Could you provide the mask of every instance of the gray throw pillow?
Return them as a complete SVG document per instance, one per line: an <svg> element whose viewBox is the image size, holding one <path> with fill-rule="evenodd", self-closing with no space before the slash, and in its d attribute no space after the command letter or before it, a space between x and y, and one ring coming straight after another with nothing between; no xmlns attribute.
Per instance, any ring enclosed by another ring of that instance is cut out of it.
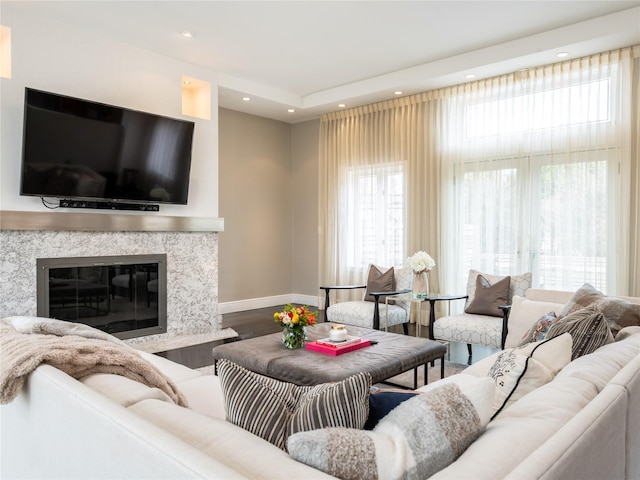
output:
<svg viewBox="0 0 640 480"><path fill-rule="evenodd" d="M510 276L505 277L492 285L484 276L478 275L476 281L476 289L474 298L465 311L466 313L502 317L503 314L499 307L508 304L510 281Z"/></svg>
<svg viewBox="0 0 640 480"><path fill-rule="evenodd" d="M640 304L633 304L623 299L614 297L604 297L595 303L603 314L615 339L620 330L629 326L640 326Z"/></svg>
<svg viewBox="0 0 640 480"><path fill-rule="evenodd" d="M394 268L392 267L382 273L378 267L371 265L369 269L369 273L367 282L367 286L364 300L374 302L375 298L369 292L390 292L394 291Z"/></svg>
<svg viewBox="0 0 640 480"><path fill-rule="evenodd" d="M588 283L586 283L574 293L571 298L559 313L558 316L562 318L568 316L568 315L584 308L604 298L604 294Z"/></svg>
<svg viewBox="0 0 640 480"><path fill-rule="evenodd" d="M479 378L467 375L455 375L450 383L442 383L401 403L382 418L372 431L340 428L330 428L293 434L288 441L288 450L292 458L341 479L370 479L387 480L428 478L455 461L483 431L491 414L491 406L495 393L495 385L490 378Z"/></svg>
<svg viewBox="0 0 640 480"><path fill-rule="evenodd" d="M588 306L596 304L604 316L608 324L614 338L621 329L628 326L640 325L640 305L630 303L623 299L614 297L607 296L588 283L586 283L576 291L559 314L560 317L565 317Z"/></svg>

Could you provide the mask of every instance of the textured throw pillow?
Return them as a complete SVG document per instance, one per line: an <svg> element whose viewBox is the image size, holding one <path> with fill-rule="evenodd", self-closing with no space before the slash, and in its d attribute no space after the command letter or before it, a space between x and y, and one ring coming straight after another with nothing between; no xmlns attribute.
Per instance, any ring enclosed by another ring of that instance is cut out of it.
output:
<svg viewBox="0 0 640 480"><path fill-rule="evenodd" d="M509 304L509 293L510 277L508 276L497 282L492 285L483 275L478 275L476 279L476 288L474 298L466 309L465 313L502 317L503 314L499 307Z"/></svg>
<svg viewBox="0 0 640 480"><path fill-rule="evenodd" d="M329 427L343 427L359 429L363 428L368 416L368 400L372 377L367 372L354 375L340 382L322 384L315 386L300 386L276 380L250 371L228 360L220 360L217 364L219 377L223 391L227 421L232 423L266 440L284 450L286 449L286 440L292 433Z"/></svg>
<svg viewBox="0 0 640 480"><path fill-rule="evenodd" d="M576 311L565 317L551 327L547 333L546 338L553 338L566 332L570 333L573 339L572 356L572 360L582 356L593 352L605 344L612 343L614 339L607 322L596 303L580 310Z"/></svg>
<svg viewBox="0 0 640 480"><path fill-rule="evenodd" d="M594 303L604 298L604 294L586 282L585 284L576 291L560 312L558 316L561 317L565 317Z"/></svg>
<svg viewBox="0 0 640 480"><path fill-rule="evenodd" d="M553 311L545 314L536 321L525 334L522 338L518 346L523 346L531 342L536 342L544 340L550 328L560 320Z"/></svg>
<svg viewBox="0 0 640 480"><path fill-rule="evenodd" d="M380 421L373 431L338 428L332 428L293 434L288 441L289 454L296 460L344 480L368 478L380 480L406 478L427 478L454 462L480 434L489 420L491 402L496 388L488 378L472 378L465 384L449 383L415 396L401 403Z"/></svg>
<svg viewBox="0 0 640 480"><path fill-rule="evenodd" d="M370 265L368 276L366 292L365 293L364 300L374 302L375 298L369 292L390 292L394 291L394 268L392 267L383 272L376 266Z"/></svg>
<svg viewBox="0 0 640 480"><path fill-rule="evenodd" d="M596 304L604 316L615 339L620 330L629 326L640 326L640 304L633 304L623 299L614 297L604 297L596 302Z"/></svg>

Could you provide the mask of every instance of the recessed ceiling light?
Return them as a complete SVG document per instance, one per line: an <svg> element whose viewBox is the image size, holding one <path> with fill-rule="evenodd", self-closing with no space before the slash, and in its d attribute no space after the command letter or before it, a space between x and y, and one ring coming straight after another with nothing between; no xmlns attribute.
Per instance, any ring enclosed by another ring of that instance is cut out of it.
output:
<svg viewBox="0 0 640 480"><path fill-rule="evenodd" d="M399 91L395 91L394 93L395 95L399 95L403 94L403 92L398 90Z"/></svg>
<svg viewBox="0 0 640 480"><path fill-rule="evenodd" d="M471 79L475 78L475 74L466 74L465 77L467 79Z"/></svg>
<svg viewBox="0 0 640 480"><path fill-rule="evenodd" d="M181 36L182 36L185 38L193 38L197 35L196 34L194 31L186 30L182 30L181 32Z"/></svg>
<svg viewBox="0 0 640 480"><path fill-rule="evenodd" d="M569 52L560 52L555 55L560 58L567 57L569 54Z"/></svg>
<svg viewBox="0 0 640 480"><path fill-rule="evenodd" d="M338 107L342 108L346 107L346 104L342 103L341 103L337 105L339 106Z"/></svg>
<svg viewBox="0 0 640 480"><path fill-rule="evenodd" d="M290 113L294 113L295 111L295 109L291 109L293 108L286 110Z"/></svg>
<svg viewBox="0 0 640 480"><path fill-rule="evenodd" d="M250 101L252 99L249 97L242 97L242 100L246 102Z"/></svg>
<svg viewBox="0 0 640 480"><path fill-rule="evenodd" d="M191 83L191 81L187 80L186 79L183 83L186 85L190 85Z"/></svg>

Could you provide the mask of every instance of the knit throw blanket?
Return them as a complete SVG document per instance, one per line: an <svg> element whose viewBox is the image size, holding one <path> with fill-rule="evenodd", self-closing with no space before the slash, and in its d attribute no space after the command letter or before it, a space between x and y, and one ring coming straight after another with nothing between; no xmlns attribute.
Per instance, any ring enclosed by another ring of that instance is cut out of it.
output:
<svg viewBox="0 0 640 480"><path fill-rule="evenodd" d="M178 405L187 406L186 399L177 389L173 381L140 355L136 350L111 335L88 326L64 321L34 317L10 317L0 320L0 404L10 403L18 394L27 376L41 364L48 364L77 379L96 373L106 373L120 375L154 388L158 388L168 395Z"/></svg>

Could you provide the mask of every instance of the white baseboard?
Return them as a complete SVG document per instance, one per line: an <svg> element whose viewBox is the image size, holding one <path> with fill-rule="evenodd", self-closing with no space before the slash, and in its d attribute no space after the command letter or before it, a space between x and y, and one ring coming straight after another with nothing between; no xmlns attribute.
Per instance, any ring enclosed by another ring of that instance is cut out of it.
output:
<svg viewBox="0 0 640 480"><path fill-rule="evenodd" d="M299 294L289 294L283 295L250 299L228 302L222 302L218 304L218 313L221 314L233 313L243 311L273 307L283 305L290 303L305 305L317 308L319 304L319 298L315 296Z"/></svg>

